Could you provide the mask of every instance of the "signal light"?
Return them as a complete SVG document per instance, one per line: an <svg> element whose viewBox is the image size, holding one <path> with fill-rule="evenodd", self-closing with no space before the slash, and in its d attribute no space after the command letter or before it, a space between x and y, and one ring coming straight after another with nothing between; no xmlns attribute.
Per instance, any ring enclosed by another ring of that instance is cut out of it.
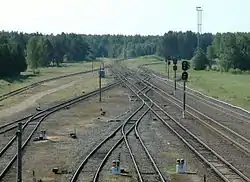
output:
<svg viewBox="0 0 250 182"><path fill-rule="evenodd" d="M173 67L174 72L175 71L177 70L177 66L175 64Z"/></svg>
<svg viewBox="0 0 250 182"><path fill-rule="evenodd" d="M182 69L183 71L187 71L189 68L189 63L187 61L183 61L182 64Z"/></svg>
<svg viewBox="0 0 250 182"><path fill-rule="evenodd" d="M184 71L182 74L182 80L186 81L188 78L188 73Z"/></svg>
<svg viewBox="0 0 250 182"><path fill-rule="evenodd" d="M174 58L173 60L173 64L175 64L176 66L177 62L177 58Z"/></svg>

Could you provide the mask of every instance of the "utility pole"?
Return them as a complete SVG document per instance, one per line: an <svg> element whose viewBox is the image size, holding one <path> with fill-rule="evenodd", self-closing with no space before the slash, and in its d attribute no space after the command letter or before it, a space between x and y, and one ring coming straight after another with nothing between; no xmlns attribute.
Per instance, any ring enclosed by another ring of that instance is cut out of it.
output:
<svg viewBox="0 0 250 182"><path fill-rule="evenodd" d="M18 131L16 132L17 138L17 182L22 182L22 124L20 121L18 124Z"/></svg>
<svg viewBox="0 0 250 182"><path fill-rule="evenodd" d="M102 75L101 71L101 67L100 65L99 76L99 101L100 103L102 99L101 98L101 73Z"/></svg>
<svg viewBox="0 0 250 182"><path fill-rule="evenodd" d="M201 41L202 27L202 11L203 11L202 7L196 7L197 15L197 50L199 50L201 45Z"/></svg>

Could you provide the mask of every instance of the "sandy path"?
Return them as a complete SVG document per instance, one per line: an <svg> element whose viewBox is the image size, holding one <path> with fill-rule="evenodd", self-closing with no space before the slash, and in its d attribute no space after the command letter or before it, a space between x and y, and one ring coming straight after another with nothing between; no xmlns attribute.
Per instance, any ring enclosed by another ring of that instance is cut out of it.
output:
<svg viewBox="0 0 250 182"><path fill-rule="evenodd" d="M57 91L64 89L73 85L78 81L74 81L69 83L52 89L45 91L40 92L34 95L33 95L27 99L18 104L13 106L9 108L4 109L0 111L0 119L4 117L6 117L18 112L22 111L26 109L31 106L33 106L36 101L40 99L46 95L50 94Z"/></svg>

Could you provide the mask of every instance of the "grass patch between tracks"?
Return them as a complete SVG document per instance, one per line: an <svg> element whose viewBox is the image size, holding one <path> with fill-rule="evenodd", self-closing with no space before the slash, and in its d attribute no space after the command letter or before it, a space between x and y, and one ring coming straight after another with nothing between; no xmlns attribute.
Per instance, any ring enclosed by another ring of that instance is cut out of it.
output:
<svg viewBox="0 0 250 182"><path fill-rule="evenodd" d="M224 73L213 71L197 71L190 69L189 71L188 69L189 77L188 87L195 89L203 93L213 97L245 108L250 110L250 91L249 93L250 87L250 75L236 75L229 73ZM149 57L145 58L141 57L140 58L131 60L127 60L123 63L127 65L131 68L135 68L143 64L148 64L148 63L160 61L154 57ZM155 71L166 75L166 66L163 61L162 64L151 65L147 67ZM182 71L179 63L178 67L177 76L180 76ZM170 72L170 76L172 79L174 74L172 67L173 66L171 63Z"/></svg>
<svg viewBox="0 0 250 182"><path fill-rule="evenodd" d="M54 67L42 68L40 69L40 73L37 75L32 75L34 74L30 71L23 72L19 77L12 78L0 79L0 95L17 89L33 83L36 82L47 79L60 76L78 72L90 70L92 67L92 62L82 62L78 63L63 63L63 66L59 67ZM99 68L100 66L100 61L94 61L94 68ZM105 64L107 64L111 62L110 60L105 60Z"/></svg>

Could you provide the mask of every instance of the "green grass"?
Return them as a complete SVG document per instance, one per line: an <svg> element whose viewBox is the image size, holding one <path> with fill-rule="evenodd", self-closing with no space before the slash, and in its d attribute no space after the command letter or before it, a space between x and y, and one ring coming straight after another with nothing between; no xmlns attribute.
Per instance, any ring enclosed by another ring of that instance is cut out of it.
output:
<svg viewBox="0 0 250 182"><path fill-rule="evenodd" d="M40 69L40 73L37 75L33 75L31 71L27 71L23 73L18 77L12 78L0 79L0 95L1 95L8 92L33 83L36 82L47 79L60 76L78 72L90 70L92 67L92 63L90 62L82 62L80 63L64 63L62 67L54 67L44 68ZM101 62L98 61L94 62L94 68L98 68L100 67L100 63ZM105 60L105 64L110 63L110 60Z"/></svg>
<svg viewBox="0 0 250 182"><path fill-rule="evenodd" d="M124 64L131 68L136 68L141 65L143 64L147 64L157 62L159 61L160 63L159 59L156 58L158 57L150 56L142 56L144 57L134 58L136 59L131 59L123 61L123 65Z"/></svg>
<svg viewBox="0 0 250 182"><path fill-rule="evenodd" d="M250 110L250 91L249 93L250 87L250 75L244 74L246 75L237 75L229 73L224 73L213 71L195 71L191 69L188 70L189 74L189 78L188 87L193 88L215 98L219 98L220 99L238 106L243 107ZM160 64L147 66L149 68L162 74L166 74L166 67L164 63ZM150 62L155 62L156 60L155 58L151 58L151 61L147 60L150 58L148 58L143 61L142 58L139 58L138 61L134 60L133 59L134 65L146 64ZM178 66L177 75L181 75L182 70L180 64ZM171 64L170 73L170 77L174 78L173 77L173 69ZM128 64L128 66L132 66Z"/></svg>

